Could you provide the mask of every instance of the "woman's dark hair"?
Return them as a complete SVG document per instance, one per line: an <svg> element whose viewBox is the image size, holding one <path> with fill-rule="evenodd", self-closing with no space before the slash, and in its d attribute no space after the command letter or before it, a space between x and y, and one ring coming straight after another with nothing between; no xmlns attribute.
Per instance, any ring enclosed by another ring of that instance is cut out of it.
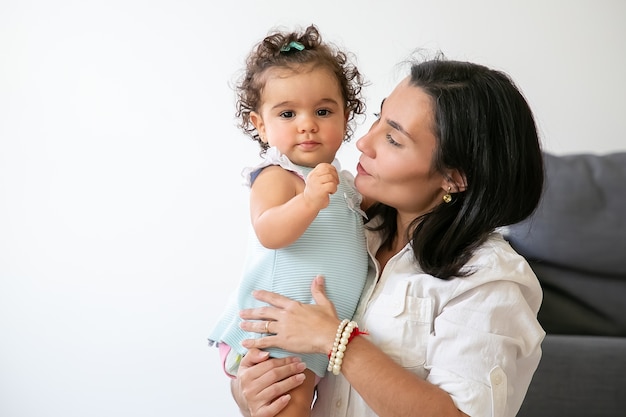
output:
<svg viewBox="0 0 626 417"><path fill-rule="evenodd" d="M237 94L236 109L236 115L240 120L238 126L248 135L260 144L262 154L266 151L269 145L263 142L250 119L250 113L258 110L261 104L261 95L267 79L267 70L271 68L288 68L296 71L302 66L324 67L330 70L337 79L348 115L348 122L344 140L348 141L352 136L354 129L354 119L356 115L362 115L365 111L365 103L361 95L362 88L365 84L364 80L357 68L351 61L352 55L327 42L323 42L320 33L315 25L310 25L302 32L286 32L277 30L271 33L255 46L247 58L244 72L235 89Z"/></svg>
<svg viewBox="0 0 626 417"><path fill-rule="evenodd" d="M437 141L433 158L433 169L443 173L450 169L457 169L466 179L466 190L454 193L451 203L443 202L430 212L414 220L410 241L417 261L424 272L443 279L468 275L473 272L464 267L474 252L496 228L518 222L531 215L536 208L541 196L544 178L543 161L537 130L531 109L522 94L507 74L473 63L447 60L441 56L435 59L411 65L410 84L421 89L432 98L434 117L433 132ZM391 245L396 231L396 209L377 203L368 213L370 218L380 214L383 223L374 229L383 231L385 245Z"/></svg>

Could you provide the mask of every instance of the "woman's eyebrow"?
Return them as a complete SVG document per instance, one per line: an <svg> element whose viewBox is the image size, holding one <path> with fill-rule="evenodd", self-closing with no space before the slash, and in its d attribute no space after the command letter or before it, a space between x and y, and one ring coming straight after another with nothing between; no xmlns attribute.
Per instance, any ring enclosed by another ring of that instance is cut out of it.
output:
<svg viewBox="0 0 626 417"><path fill-rule="evenodd" d="M397 122L393 120L386 118L385 121L389 126L396 130L397 130L412 140L413 140L412 136ZM382 110L386 99L385 97L381 102L380 109L381 107L381 113L382 115Z"/></svg>
<svg viewBox="0 0 626 417"><path fill-rule="evenodd" d="M391 127L396 130L397 130L412 140L413 140L412 136L397 122L393 120L389 119L385 119L385 122Z"/></svg>

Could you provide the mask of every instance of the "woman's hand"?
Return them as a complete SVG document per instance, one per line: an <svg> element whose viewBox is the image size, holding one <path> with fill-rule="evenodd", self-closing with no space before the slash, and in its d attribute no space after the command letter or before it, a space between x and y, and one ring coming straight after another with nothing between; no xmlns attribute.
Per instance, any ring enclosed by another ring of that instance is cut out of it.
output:
<svg viewBox="0 0 626 417"><path fill-rule="evenodd" d="M327 354L331 351L339 321L334 306L325 294L323 277L319 276L313 280L311 291L316 304L304 304L275 293L261 290L253 292L254 298L267 303L271 306L244 310L240 311L240 317L244 320L240 325L243 330L259 333L270 333L263 338L243 340L242 345L248 349L253 348L263 349L270 347L278 347L288 351L300 353L320 353Z"/></svg>
<svg viewBox="0 0 626 417"><path fill-rule="evenodd" d="M307 366L296 357L280 358L269 359L269 353L251 348L241 361L236 379L231 381L231 391L243 414L250 417L272 417L278 414L287 404L291 398L288 392L301 384L305 379L303 372Z"/></svg>

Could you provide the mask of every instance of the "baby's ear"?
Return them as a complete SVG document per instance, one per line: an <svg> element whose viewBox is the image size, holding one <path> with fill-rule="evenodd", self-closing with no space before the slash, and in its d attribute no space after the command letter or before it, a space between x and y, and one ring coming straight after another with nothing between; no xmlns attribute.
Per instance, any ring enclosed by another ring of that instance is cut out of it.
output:
<svg viewBox="0 0 626 417"><path fill-rule="evenodd" d="M253 125L257 131L258 134L262 141L262 142L267 143L267 141L265 133L265 126L262 118L258 113L254 111L250 113L250 121Z"/></svg>

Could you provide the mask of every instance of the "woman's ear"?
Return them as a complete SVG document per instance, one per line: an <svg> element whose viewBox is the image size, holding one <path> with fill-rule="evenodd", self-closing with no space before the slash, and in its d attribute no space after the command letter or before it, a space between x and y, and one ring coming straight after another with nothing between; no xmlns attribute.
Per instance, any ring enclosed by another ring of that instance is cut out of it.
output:
<svg viewBox="0 0 626 417"><path fill-rule="evenodd" d="M253 125L257 131L258 134L262 141L262 142L267 143L267 141L265 131L265 126L262 117L257 113L253 111L253 112L250 113L250 121Z"/></svg>
<svg viewBox="0 0 626 417"><path fill-rule="evenodd" d="M467 181L465 175L461 173L458 170L454 169L448 172L445 177L443 187L445 191L451 190L449 192L455 193L462 192L466 190L467 186Z"/></svg>

